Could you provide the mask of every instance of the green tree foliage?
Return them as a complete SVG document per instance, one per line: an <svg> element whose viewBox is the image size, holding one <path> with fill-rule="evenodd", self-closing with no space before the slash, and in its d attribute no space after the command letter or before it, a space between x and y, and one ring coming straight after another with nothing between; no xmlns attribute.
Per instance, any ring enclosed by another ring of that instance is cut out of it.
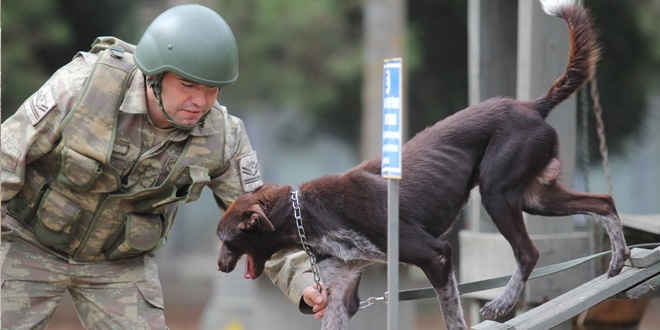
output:
<svg viewBox="0 0 660 330"><path fill-rule="evenodd" d="M51 14L58 10L58 2L51 0L36 0L27 5L19 1L5 1L2 6L2 102L2 119L6 118L15 111L25 98L35 91L48 77L50 68L44 60L49 54L50 47L57 45L65 45L71 43L71 33L70 26Z"/></svg>
<svg viewBox="0 0 660 330"><path fill-rule="evenodd" d="M32 0L28 2L20 1L5 1L2 5L2 119L6 118L18 109L21 103L40 87L54 71L71 60L76 51L89 49L96 36L103 35L111 35L116 32L130 30L134 26L132 16L136 1L126 0L100 1L76 0Z"/></svg>
<svg viewBox="0 0 660 330"><path fill-rule="evenodd" d="M275 106L300 108L316 117L319 125L340 135L349 134L353 142L356 136L360 111L361 45L361 5L359 0L279 0L244 0L240 1L223 1L219 11L228 22L236 34L240 57L239 80L226 94L220 95L224 102L238 101L249 107L250 103L268 103Z"/></svg>

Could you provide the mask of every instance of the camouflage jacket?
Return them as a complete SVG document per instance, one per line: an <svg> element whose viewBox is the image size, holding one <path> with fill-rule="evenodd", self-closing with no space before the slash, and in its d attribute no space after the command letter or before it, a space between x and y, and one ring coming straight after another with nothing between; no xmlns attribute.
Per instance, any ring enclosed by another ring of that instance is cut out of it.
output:
<svg viewBox="0 0 660 330"><path fill-rule="evenodd" d="M78 261L110 260L143 254L162 246L172 225L179 203L197 200L204 186L211 188L219 208L225 208L240 195L261 185L258 163L241 120L228 114L226 109L216 102L203 122L190 131L172 130L162 139L155 139L157 131L151 124L147 115L145 77L134 67L131 53L112 48L98 53L79 52L71 62L60 69L8 119L2 125L2 193L3 211L19 221L43 244Z"/></svg>

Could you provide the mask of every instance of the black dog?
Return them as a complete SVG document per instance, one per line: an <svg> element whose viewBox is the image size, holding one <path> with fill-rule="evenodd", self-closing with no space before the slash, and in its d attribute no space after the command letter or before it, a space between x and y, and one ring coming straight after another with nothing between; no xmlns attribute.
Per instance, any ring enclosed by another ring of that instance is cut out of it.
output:
<svg viewBox="0 0 660 330"><path fill-rule="evenodd" d="M573 94L592 77L599 54L592 20L586 10L567 0L551 0L543 3L546 13L565 19L569 28L571 47L568 68L545 95L533 101L519 101L506 98L495 98L467 108L420 132L403 146L403 178L400 182L400 261L421 268L435 289L448 329L466 329L452 267L451 246L437 239L449 229L466 202L472 187L479 186L483 204L499 230L511 245L517 262L515 272L501 295L480 309L484 317L493 318L506 314L514 305L539 256L526 230L522 212L546 216L562 216L586 213L602 220L611 240L613 253L608 275L617 276L629 254L614 203L610 195L581 193L568 190L555 180L560 170L557 132L543 120L553 108ZM277 251L302 249L294 214L294 205L300 208L307 240L315 256L328 294L328 302L322 329L345 329L359 306L357 290L363 268L372 263L386 261L387 242L386 213L387 182L380 175L380 158L369 160L342 174L329 175L301 184L298 192L292 192L291 186L265 185L254 192L240 197L228 209L219 223L217 234L223 242L218 259L218 270L231 272L242 255L247 255L248 276L256 279L263 271L265 262ZM292 205L292 197L297 197L297 204Z"/></svg>

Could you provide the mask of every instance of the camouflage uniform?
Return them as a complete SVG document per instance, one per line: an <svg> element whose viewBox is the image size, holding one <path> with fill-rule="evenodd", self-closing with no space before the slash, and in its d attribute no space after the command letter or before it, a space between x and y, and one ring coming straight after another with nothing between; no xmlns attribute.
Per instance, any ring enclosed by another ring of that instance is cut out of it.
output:
<svg viewBox="0 0 660 330"><path fill-rule="evenodd" d="M312 307L308 305L301 299L303 290L311 285L315 284L313 275L311 269L309 258L306 252L300 251L295 253L279 252L272 256L266 263L265 272L272 282L278 286L287 296L293 303L298 304L301 312L307 314L314 314Z"/></svg>
<svg viewBox="0 0 660 330"><path fill-rule="evenodd" d="M110 46L102 43L91 52L79 52L71 62L59 70L2 125L2 326L28 329L45 327L64 291L69 289L83 324L89 328L165 329L162 293L156 267L149 254L165 243L179 203L196 201L205 185L211 189L220 208L224 209L240 195L261 185L259 166L241 121L216 102L202 122L190 131L172 129L165 138L151 125L147 111L145 76L133 66L132 54L116 47L97 52ZM115 42L131 49L132 45L111 38ZM280 287L290 294L288 283Z"/></svg>

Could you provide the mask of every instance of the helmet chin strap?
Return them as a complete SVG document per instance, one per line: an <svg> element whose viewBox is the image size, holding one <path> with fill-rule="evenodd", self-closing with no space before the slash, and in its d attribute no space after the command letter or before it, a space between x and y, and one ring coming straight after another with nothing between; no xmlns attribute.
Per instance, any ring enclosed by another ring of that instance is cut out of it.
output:
<svg viewBox="0 0 660 330"><path fill-rule="evenodd" d="M164 109L161 96L162 90L162 80L165 73L161 73L154 76L147 76L147 84L151 87L159 108L167 121L172 124L176 128L182 130L191 130L198 125L204 121L209 112L203 115L197 123L192 125L186 125L175 122Z"/></svg>

